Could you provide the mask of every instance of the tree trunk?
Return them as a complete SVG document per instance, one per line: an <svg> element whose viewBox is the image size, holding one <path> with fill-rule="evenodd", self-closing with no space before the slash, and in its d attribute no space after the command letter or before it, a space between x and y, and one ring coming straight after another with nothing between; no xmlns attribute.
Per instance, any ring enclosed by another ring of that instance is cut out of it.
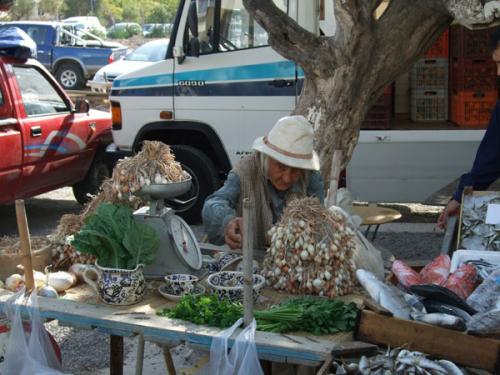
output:
<svg viewBox="0 0 500 375"><path fill-rule="evenodd" d="M398 76L407 71L418 58L440 35L455 17L476 22L485 20L479 0L391 0L386 10L379 18L375 19L375 11L381 4L382 0L324 0L334 2L337 29L334 36L317 36L302 28L281 11L270 0L243 0L248 11L269 34L269 43L277 52L300 65L305 73L303 88L294 113L305 115L315 126L315 147L320 156L323 177L328 180L334 148L344 151L343 167L347 166L358 140L360 128L368 110L381 94L384 87L394 81Z"/></svg>

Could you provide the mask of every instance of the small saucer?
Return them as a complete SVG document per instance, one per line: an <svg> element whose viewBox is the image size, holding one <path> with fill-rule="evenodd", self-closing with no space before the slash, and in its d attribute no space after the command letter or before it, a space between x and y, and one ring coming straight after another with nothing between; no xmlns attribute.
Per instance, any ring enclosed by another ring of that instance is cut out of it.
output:
<svg viewBox="0 0 500 375"><path fill-rule="evenodd" d="M178 301L184 296L181 294L176 294L173 290L170 285L162 284L158 289L159 293L164 297L169 300L174 301ZM190 294L194 296L198 296L204 294L205 292L205 287L201 285L195 285L194 288L193 292L189 293Z"/></svg>

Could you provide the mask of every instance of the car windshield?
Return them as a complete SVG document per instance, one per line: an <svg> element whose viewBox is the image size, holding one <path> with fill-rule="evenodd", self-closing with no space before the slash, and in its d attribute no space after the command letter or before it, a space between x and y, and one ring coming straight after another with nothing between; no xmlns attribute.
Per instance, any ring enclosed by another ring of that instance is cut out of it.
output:
<svg viewBox="0 0 500 375"><path fill-rule="evenodd" d="M124 60L131 61L151 61L156 62L165 59L168 42L166 41L160 44L158 43L146 43L145 45L141 46L127 56Z"/></svg>

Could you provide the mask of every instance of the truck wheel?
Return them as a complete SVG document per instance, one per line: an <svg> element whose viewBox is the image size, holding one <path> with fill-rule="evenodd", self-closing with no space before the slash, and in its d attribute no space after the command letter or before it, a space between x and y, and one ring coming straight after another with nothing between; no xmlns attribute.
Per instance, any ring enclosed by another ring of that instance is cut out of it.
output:
<svg viewBox="0 0 500 375"><path fill-rule="evenodd" d="M94 161L92 165L87 174L83 180L77 183L72 187L73 193L78 203L84 204L91 200L91 196L87 195L89 194L93 196L97 194L101 185L103 181L111 175L110 170L104 161Z"/></svg>
<svg viewBox="0 0 500 375"><path fill-rule="evenodd" d="M220 186L220 180L214 164L204 153L194 147L182 145L173 145L171 148L177 161L181 163L183 169L187 171L192 177L192 186L190 191L184 195L176 198L180 200L186 200L194 196L198 197L197 199L186 206L171 206L176 210L177 214L186 220L190 224L200 223L201 219L201 211L206 198Z"/></svg>
<svg viewBox="0 0 500 375"><path fill-rule="evenodd" d="M56 72L56 78L58 82L62 85L64 89L69 90L74 90L83 87L84 81L83 74L81 69L78 65L69 63L67 64L63 64L59 66Z"/></svg>

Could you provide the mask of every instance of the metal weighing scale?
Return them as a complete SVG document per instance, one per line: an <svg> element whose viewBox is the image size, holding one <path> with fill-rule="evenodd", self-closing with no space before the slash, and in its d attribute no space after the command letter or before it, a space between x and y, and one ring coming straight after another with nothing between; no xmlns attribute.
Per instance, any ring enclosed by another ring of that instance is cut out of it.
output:
<svg viewBox="0 0 500 375"><path fill-rule="evenodd" d="M138 195L149 202L149 206L142 207L134 212L134 217L137 222L146 224L154 229L160 238L160 244L155 261L144 268L145 276L151 278L163 278L166 274L175 273L185 273L200 276L204 273L202 266L202 257L199 245L191 229L183 219L175 215L175 211L171 208L165 206L165 200L185 204L190 202L182 202L173 199L185 193L191 188L191 179L176 183L148 185L142 188Z"/></svg>

